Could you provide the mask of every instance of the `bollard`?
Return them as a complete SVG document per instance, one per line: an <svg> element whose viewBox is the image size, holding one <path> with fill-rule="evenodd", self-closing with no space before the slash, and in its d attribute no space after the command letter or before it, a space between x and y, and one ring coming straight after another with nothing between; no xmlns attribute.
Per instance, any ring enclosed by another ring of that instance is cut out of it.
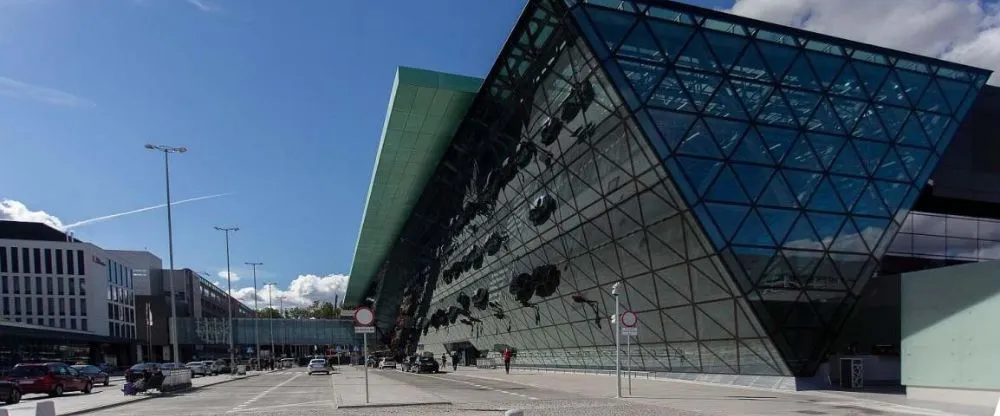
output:
<svg viewBox="0 0 1000 416"><path fill-rule="evenodd" d="M53 401L43 401L36 404L36 409L35 416L56 416L55 405Z"/></svg>
<svg viewBox="0 0 1000 416"><path fill-rule="evenodd" d="M522 416L524 415L524 411L520 409L512 409L505 412L505 416Z"/></svg>

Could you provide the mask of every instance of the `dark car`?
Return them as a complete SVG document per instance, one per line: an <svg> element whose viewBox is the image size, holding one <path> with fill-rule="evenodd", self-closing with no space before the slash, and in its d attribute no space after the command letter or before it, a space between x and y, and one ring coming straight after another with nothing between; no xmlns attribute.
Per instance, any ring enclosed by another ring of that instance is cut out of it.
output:
<svg viewBox="0 0 1000 416"><path fill-rule="evenodd" d="M7 404L16 404L20 401L22 394L20 389L17 384L7 381L0 381L0 402L3 402Z"/></svg>
<svg viewBox="0 0 1000 416"><path fill-rule="evenodd" d="M73 368L85 375L90 377L94 385L101 384L107 387L110 383L110 377L108 373L93 365L74 365Z"/></svg>
<svg viewBox="0 0 1000 416"><path fill-rule="evenodd" d="M22 394L47 394L53 397L60 396L65 392L80 391L89 395L92 391L93 383L90 378L64 363L34 363L32 364L18 364L6 375L5 380L16 383L20 389Z"/></svg>
<svg viewBox="0 0 1000 416"><path fill-rule="evenodd" d="M434 358L430 357L419 357L411 367L411 371L418 373L437 373L439 370L439 364Z"/></svg>
<svg viewBox="0 0 1000 416"><path fill-rule="evenodd" d="M159 364L153 363L138 363L127 369L125 373L125 380L128 382L133 382L138 379L142 378L143 372L145 370L152 374L157 372L160 368Z"/></svg>

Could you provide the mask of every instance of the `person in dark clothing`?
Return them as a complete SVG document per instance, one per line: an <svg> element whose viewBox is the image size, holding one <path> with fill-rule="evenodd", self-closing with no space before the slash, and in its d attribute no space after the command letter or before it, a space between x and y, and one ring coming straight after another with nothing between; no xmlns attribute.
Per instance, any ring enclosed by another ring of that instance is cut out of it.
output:
<svg viewBox="0 0 1000 416"><path fill-rule="evenodd" d="M511 349L509 347L505 349L504 349L502 353L502 357L504 364L506 374L509 374L510 368L510 364L513 353Z"/></svg>

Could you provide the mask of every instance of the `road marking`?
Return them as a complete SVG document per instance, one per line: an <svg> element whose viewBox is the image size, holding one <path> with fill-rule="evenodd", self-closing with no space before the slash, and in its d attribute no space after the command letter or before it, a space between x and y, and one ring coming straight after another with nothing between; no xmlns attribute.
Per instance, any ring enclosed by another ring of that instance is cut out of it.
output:
<svg viewBox="0 0 1000 416"><path fill-rule="evenodd" d="M285 381L284 381L258 394L244 403L234 408L226 413L234 413L242 411L248 406L273 391L289 383L303 374L304 373L297 373Z"/></svg>
<svg viewBox="0 0 1000 416"><path fill-rule="evenodd" d="M256 412L277 409L293 407L306 406L332 405L335 404L330 400L321 400L319 401L315 401L299 403L288 404L268 406L251 408L240 410L240 412Z"/></svg>
<svg viewBox="0 0 1000 416"><path fill-rule="evenodd" d="M421 375L423 376L443 380L466 384L472 386L506 394L511 395L518 396L532 400L538 400L538 398L518 393L508 391L491 387L480 385L472 382L450 378L434 376L432 375ZM405 372L403 373L413 376L422 376Z"/></svg>

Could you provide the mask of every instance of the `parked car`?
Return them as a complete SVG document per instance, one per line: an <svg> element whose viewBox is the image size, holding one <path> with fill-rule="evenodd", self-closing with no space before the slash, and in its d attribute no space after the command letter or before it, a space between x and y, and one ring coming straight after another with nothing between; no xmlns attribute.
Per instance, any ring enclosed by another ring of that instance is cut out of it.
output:
<svg viewBox="0 0 1000 416"><path fill-rule="evenodd" d="M100 384L104 386L109 386L110 382L110 377L108 373L93 365L74 365L72 367L81 373L90 377L94 385Z"/></svg>
<svg viewBox="0 0 1000 416"><path fill-rule="evenodd" d="M63 363L47 363L18 364L6 375L6 381L16 382L22 394L47 394L53 397L61 396L66 391L79 391L89 395L92 391L93 383L90 377Z"/></svg>
<svg viewBox="0 0 1000 416"><path fill-rule="evenodd" d="M201 362L205 368L208 375L216 375L220 373L222 368L220 364L215 361L210 360L208 361L201 361Z"/></svg>
<svg viewBox="0 0 1000 416"><path fill-rule="evenodd" d="M193 361L188 363L184 366L191 371L192 377L197 376L206 376L209 374L209 370L202 361Z"/></svg>
<svg viewBox="0 0 1000 416"><path fill-rule="evenodd" d="M396 369L396 362L393 360L388 358L384 358L379 362L378 367L379 370L389 368Z"/></svg>
<svg viewBox="0 0 1000 416"><path fill-rule="evenodd" d="M3 402L7 404L15 404L19 403L22 395L22 393L17 383L6 381L0 381L0 402Z"/></svg>
<svg viewBox="0 0 1000 416"><path fill-rule="evenodd" d="M308 364L308 375L312 375L314 373L322 372L327 375L330 374L330 368L327 364L327 361L324 359L311 359Z"/></svg>
<svg viewBox="0 0 1000 416"><path fill-rule="evenodd" d="M133 382L141 378L144 370L152 373L156 373L160 368L158 364L154 363L138 363L127 369L125 373L125 380L128 382Z"/></svg>
<svg viewBox="0 0 1000 416"><path fill-rule="evenodd" d="M415 362L411 367L411 372L422 373L435 373L439 372L439 363L432 357L418 357Z"/></svg>

